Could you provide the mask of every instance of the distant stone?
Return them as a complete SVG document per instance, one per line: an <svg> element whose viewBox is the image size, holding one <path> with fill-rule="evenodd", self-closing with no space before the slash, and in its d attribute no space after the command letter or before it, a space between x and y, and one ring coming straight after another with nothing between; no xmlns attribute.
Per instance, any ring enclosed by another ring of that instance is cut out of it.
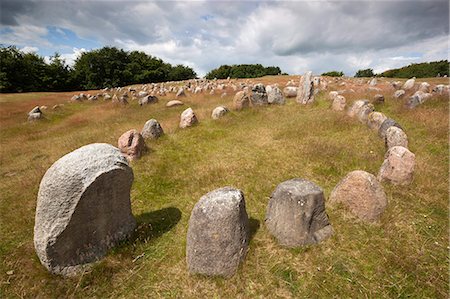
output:
<svg viewBox="0 0 450 299"><path fill-rule="evenodd" d="M353 117L358 116L359 112L361 111L362 107L369 104L369 101L367 100L358 100L353 103L353 104L347 112L347 114L349 117Z"/></svg>
<svg viewBox="0 0 450 299"><path fill-rule="evenodd" d="M312 72L310 71L306 73L301 77L297 96L296 100L298 103L305 104L309 104L314 102L314 85L312 81Z"/></svg>
<svg viewBox="0 0 450 299"><path fill-rule="evenodd" d="M334 99L332 103L332 109L335 111L344 111L346 106L346 101L345 97L341 96L342 95L337 95Z"/></svg>
<svg viewBox="0 0 450 299"><path fill-rule="evenodd" d="M43 114L39 106L35 106L28 114L28 121L33 121L41 119Z"/></svg>
<svg viewBox="0 0 450 299"><path fill-rule="evenodd" d="M395 90L394 97L396 98L400 98L404 96L405 92L406 91L401 89L396 91Z"/></svg>
<svg viewBox="0 0 450 299"><path fill-rule="evenodd" d="M283 91L284 96L288 98L294 97L298 96L297 95L298 88L293 86L288 86L284 88Z"/></svg>
<svg viewBox="0 0 450 299"><path fill-rule="evenodd" d="M141 98L145 97L149 95L148 92L144 91L140 91L138 94L138 97Z"/></svg>
<svg viewBox="0 0 450 299"><path fill-rule="evenodd" d="M332 101L340 94L336 91L331 91L329 92L329 96L328 98Z"/></svg>
<svg viewBox="0 0 450 299"><path fill-rule="evenodd" d="M400 88L402 85L403 84L399 81L395 81L391 83L392 87L396 89Z"/></svg>
<svg viewBox="0 0 450 299"><path fill-rule="evenodd" d="M413 178L414 171L415 165L415 155L406 148L401 146L395 146L390 148L387 152L385 156L385 160L381 166L378 176L378 180L382 182L389 182L395 185L408 185L412 182Z"/></svg>
<svg viewBox="0 0 450 299"><path fill-rule="evenodd" d="M358 111L357 116L358 119L361 123L366 124L367 124L368 119L368 115L374 111L374 107L372 104L368 103L368 104L362 106L360 110Z"/></svg>
<svg viewBox="0 0 450 299"><path fill-rule="evenodd" d="M249 228L248 217L245 206L245 200L242 191L229 187L224 187L208 193L200 198L194 207L190 217L187 235L186 254L187 263L189 272L193 274L201 274L209 276L222 276L227 278L233 276L236 272L240 263L244 260L248 249L249 237Z"/></svg>
<svg viewBox="0 0 450 299"><path fill-rule="evenodd" d="M387 118L383 113L379 112L373 112L369 114L367 120L367 124L369 128L377 132L378 132L382 124Z"/></svg>
<svg viewBox="0 0 450 299"><path fill-rule="evenodd" d="M353 214L363 221L374 222L378 220L386 208L388 203L386 195L382 186L374 175L360 170L349 172L349 174L332 190L329 200L332 202L342 203Z"/></svg>
<svg viewBox="0 0 450 299"><path fill-rule="evenodd" d="M422 82L419 86L419 89L418 90L425 93L429 93L430 91L431 86L430 84L426 82Z"/></svg>
<svg viewBox="0 0 450 299"><path fill-rule="evenodd" d="M88 97L88 100L91 101L97 101L98 99L98 97L94 95L92 95Z"/></svg>
<svg viewBox="0 0 450 299"><path fill-rule="evenodd" d="M385 99L383 95L381 94L376 94L373 99L373 103L376 104L383 104L385 101Z"/></svg>
<svg viewBox="0 0 450 299"><path fill-rule="evenodd" d="M269 90L267 91L268 99L268 103L271 104L275 104L284 105L285 103L285 99L282 92L277 86L273 86L273 88L272 86L269 92Z"/></svg>
<svg viewBox="0 0 450 299"><path fill-rule="evenodd" d="M198 120L194 112L191 108L187 108L186 110L182 112L180 119L179 127L182 128L184 128L192 126L198 123Z"/></svg>
<svg viewBox="0 0 450 299"><path fill-rule="evenodd" d="M386 118L388 119L384 120L380 127L378 131L378 135L382 138L384 139L386 135L387 129L392 126L395 126L401 129L403 128L394 120L390 118Z"/></svg>
<svg viewBox="0 0 450 299"><path fill-rule="evenodd" d="M401 129L397 127L393 126L392 126L387 129L385 139L385 144L387 149L389 149L395 146L401 146L407 148L408 148L408 139L406 133Z"/></svg>
<svg viewBox="0 0 450 299"><path fill-rule="evenodd" d="M143 105L156 103L158 102L158 98L156 96L148 95L139 99L139 105L141 106Z"/></svg>
<svg viewBox="0 0 450 299"><path fill-rule="evenodd" d="M180 87L177 92L176 94L176 98L181 97L186 97L186 95L183 87Z"/></svg>
<svg viewBox="0 0 450 299"><path fill-rule="evenodd" d="M74 102L81 101L82 101L83 98L78 95L73 95L70 101Z"/></svg>
<svg viewBox="0 0 450 299"><path fill-rule="evenodd" d="M444 93L449 93L450 87L449 89L449 85L439 84L440 85L436 85L433 89L433 92L435 92L441 95L446 94Z"/></svg>
<svg viewBox="0 0 450 299"><path fill-rule="evenodd" d="M415 84L415 77L412 78L406 81L402 88L404 91L405 89L405 91L413 88Z"/></svg>
<svg viewBox="0 0 450 299"><path fill-rule="evenodd" d="M144 139L156 139L162 136L164 133L163 129L157 120L153 119L149 119L145 124L141 132L141 134Z"/></svg>
<svg viewBox="0 0 450 299"><path fill-rule="evenodd" d="M412 109L422 104L430 98L432 97L432 94L431 93L427 93L420 91L418 91L414 93L414 95L409 98L406 104L406 107Z"/></svg>
<svg viewBox="0 0 450 299"><path fill-rule="evenodd" d="M143 137L137 130L133 129L122 134L118 140L118 146L120 150L127 158L127 159L132 160L139 159L145 149L145 143Z"/></svg>
<svg viewBox="0 0 450 299"><path fill-rule="evenodd" d="M241 110L244 108L248 108L250 105L250 96L244 91L240 91L236 93L233 99L233 106L235 110Z"/></svg>
<svg viewBox="0 0 450 299"><path fill-rule="evenodd" d="M227 93L225 92L221 94L221 98L223 98L227 96Z"/></svg>
<svg viewBox="0 0 450 299"><path fill-rule="evenodd" d="M133 173L127 162L118 149L108 144L92 144L82 147L64 156L54 163L47 171L41 181L38 194L34 231L34 245L38 256L42 264L52 273L70 276L77 274L87 267L91 263L96 262L104 256L109 249L132 233L136 225L135 220L131 212L130 191L133 179Z"/></svg>
<svg viewBox="0 0 450 299"><path fill-rule="evenodd" d="M173 100L169 101L166 105L166 107L171 107L184 105L185 104L181 101L177 100Z"/></svg>
<svg viewBox="0 0 450 299"><path fill-rule="evenodd" d="M212 119L218 119L222 117L230 111L225 107L223 106L217 106L212 112L212 116L211 114Z"/></svg>
<svg viewBox="0 0 450 299"><path fill-rule="evenodd" d="M369 83L369 86L376 86L377 84L377 78L372 78Z"/></svg>
<svg viewBox="0 0 450 299"><path fill-rule="evenodd" d="M265 222L269 231L278 241L283 246L290 247L294 247L318 243L328 238L333 234L333 230L329 222L328 217L325 211L325 204L323 190L315 184L309 181L302 179L291 179L278 185L272 194L268 204Z"/></svg>
<svg viewBox="0 0 450 299"><path fill-rule="evenodd" d="M255 85L254 85L252 89L252 92L250 98L252 105L256 106L267 105L268 103L268 96L266 92L265 87L263 84L259 83Z"/></svg>
<svg viewBox="0 0 450 299"><path fill-rule="evenodd" d="M104 95L103 93L103 100L111 100L112 96L111 98L111 95L105 93Z"/></svg>
<svg viewBox="0 0 450 299"><path fill-rule="evenodd" d="M53 110L58 110L62 108L62 104L57 104L53 106L52 109Z"/></svg>

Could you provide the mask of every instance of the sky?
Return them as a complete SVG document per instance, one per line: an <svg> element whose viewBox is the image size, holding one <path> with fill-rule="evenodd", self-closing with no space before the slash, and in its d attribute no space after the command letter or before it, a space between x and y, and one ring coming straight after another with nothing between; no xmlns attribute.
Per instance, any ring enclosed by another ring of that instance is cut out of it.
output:
<svg viewBox="0 0 450 299"><path fill-rule="evenodd" d="M341 71L352 77L358 69L372 68L376 73L414 63L449 59L449 0L384 0L324 1L148 1L88 0L49 1L35 0L0 0L0 43L4 45L14 45L26 52L34 52L45 57L47 61L58 51L70 66L82 52L107 46L115 46L128 51L139 50L173 64L182 64L190 66L201 76L223 64L246 64L259 63L265 66L278 66L288 74L301 74L309 70L316 74L333 70Z"/></svg>

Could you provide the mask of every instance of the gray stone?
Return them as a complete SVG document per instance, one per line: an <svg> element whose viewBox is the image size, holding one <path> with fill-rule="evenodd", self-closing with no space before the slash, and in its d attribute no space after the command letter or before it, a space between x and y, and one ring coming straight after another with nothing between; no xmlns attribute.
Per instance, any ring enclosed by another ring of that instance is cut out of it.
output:
<svg viewBox="0 0 450 299"><path fill-rule="evenodd" d="M306 73L301 77L297 96L296 100L298 103L305 104L309 104L314 102L314 86L311 76L312 78L312 72L310 71Z"/></svg>
<svg viewBox="0 0 450 299"><path fill-rule="evenodd" d="M212 119L218 119L222 117L230 111L225 107L223 106L217 106L212 112L212 116L211 114Z"/></svg>
<svg viewBox="0 0 450 299"><path fill-rule="evenodd" d="M386 208L388 203L386 195L383 188L374 175L360 170L350 172L342 181L340 181L332 191L329 199L332 203L336 202L341 203L353 214L364 221L371 222L377 221Z"/></svg>
<svg viewBox="0 0 450 299"><path fill-rule="evenodd" d="M353 117L358 116L360 111L361 111L362 107L369 104L369 101L367 100L358 100L354 102L347 112L347 114L349 117Z"/></svg>
<svg viewBox="0 0 450 299"><path fill-rule="evenodd" d="M336 91L330 91L329 94L328 98L332 101L334 101L334 99L340 94Z"/></svg>
<svg viewBox="0 0 450 299"><path fill-rule="evenodd" d="M422 82L419 86L419 91L426 93L429 93L430 91L431 86L430 84L426 82Z"/></svg>
<svg viewBox="0 0 450 299"><path fill-rule="evenodd" d="M430 93L426 93L422 91L416 91L409 99L406 104L406 107L412 109L416 107L421 104L422 104L430 98L432 97L432 94Z"/></svg>
<svg viewBox="0 0 450 299"><path fill-rule="evenodd" d="M268 103L271 104L277 104L281 105L285 104L285 99L282 92L281 91L277 86L273 86L273 88L272 86L269 92L269 90L267 91L268 99Z"/></svg>
<svg viewBox="0 0 450 299"><path fill-rule="evenodd" d="M183 87L180 87L176 94L176 98L181 97L186 97L186 95Z"/></svg>
<svg viewBox="0 0 450 299"><path fill-rule="evenodd" d="M369 83L369 86L376 86L377 84L377 78L372 78Z"/></svg>
<svg viewBox="0 0 450 299"><path fill-rule="evenodd" d="M149 119L145 124L141 132L141 134L144 139L156 139L162 136L164 133L163 129L157 120L153 119Z"/></svg>
<svg viewBox="0 0 450 299"><path fill-rule="evenodd" d="M394 97L396 98L400 98L404 96L405 92L405 91L401 89L396 91L395 90Z"/></svg>
<svg viewBox="0 0 450 299"><path fill-rule="evenodd" d="M28 121L33 121L38 120L42 118L42 112L39 106L35 106L28 114Z"/></svg>
<svg viewBox="0 0 450 299"><path fill-rule="evenodd" d="M248 91L243 90L236 93L233 99L233 108L236 110L241 110L250 106L250 97L247 92Z"/></svg>
<svg viewBox="0 0 450 299"><path fill-rule="evenodd" d="M362 106L360 110L358 111L357 116L358 119L361 123L366 124L367 124L368 120L368 115L374 111L374 107L372 104L368 103L368 104Z"/></svg>
<svg viewBox="0 0 450 299"><path fill-rule="evenodd" d="M340 95L336 95L332 103L332 109L335 111L344 111L346 106L346 101L345 97Z"/></svg>
<svg viewBox="0 0 450 299"><path fill-rule="evenodd" d="M139 99L139 105L141 106L143 105L156 103L158 102L158 98L156 96L148 95Z"/></svg>
<svg viewBox="0 0 450 299"><path fill-rule="evenodd" d="M387 118L383 113L379 112L373 112L369 114L367 120L367 124L369 128L377 132L378 132L382 124Z"/></svg>
<svg viewBox="0 0 450 299"><path fill-rule="evenodd" d="M333 230L329 222L328 217L325 211L325 204L323 190L315 184L307 180L295 178L284 182L278 185L272 194L268 204L265 223L269 231L278 241L283 246L290 247L294 247L318 243L328 238L333 234Z"/></svg>
<svg viewBox="0 0 450 299"><path fill-rule="evenodd" d="M172 107L184 105L185 104L181 101L177 100L172 100L168 102L167 101L166 107Z"/></svg>
<svg viewBox="0 0 450 299"><path fill-rule="evenodd" d="M386 135L386 133L389 127L394 126L398 127L398 128L402 129L402 127L394 120L390 118L386 118L388 119L384 120L380 127L378 131L378 135L382 138L384 139Z"/></svg>
<svg viewBox="0 0 450 299"><path fill-rule="evenodd" d="M406 81L402 88L404 91L405 89L405 91L413 88L415 84L415 77L412 78Z"/></svg>
<svg viewBox="0 0 450 299"><path fill-rule="evenodd" d="M198 120L192 108L188 108L182 112L180 119L179 127L182 128L184 128L192 126L198 123Z"/></svg>
<svg viewBox="0 0 450 299"><path fill-rule="evenodd" d="M127 237L134 230L136 223L131 211L130 196L130 190L133 179L133 173L127 162L118 149L108 144L91 144L82 147L64 156L54 163L47 171L41 181L38 194L34 231L34 245L38 256L42 264L52 273L66 275L73 275L84 269L87 265L100 259L106 254L108 249Z"/></svg>
<svg viewBox="0 0 450 299"><path fill-rule="evenodd" d="M406 133L401 129L397 127L393 126L392 126L387 129L385 139L385 144L387 149L389 149L395 146L401 146L407 148L408 148L408 139Z"/></svg>
<svg viewBox="0 0 450 299"><path fill-rule="evenodd" d="M268 103L268 97L267 93L263 84L259 83L255 85L254 85L252 89L252 92L250 98L251 104L255 106L267 105Z"/></svg>
<svg viewBox="0 0 450 299"><path fill-rule="evenodd" d="M381 182L387 182L391 183L395 185L409 185L413 181L413 177L415 165L415 155L406 148L401 146L394 146L389 149L386 153L384 161L380 168L378 176L378 180Z"/></svg>
<svg viewBox="0 0 450 299"><path fill-rule="evenodd" d="M284 96L288 98L295 97L297 96L298 88L293 86L286 86L283 90L283 92Z"/></svg>
<svg viewBox="0 0 450 299"><path fill-rule="evenodd" d="M381 94L376 94L373 99L373 103L380 104L384 103L385 101L385 99L383 95Z"/></svg>
<svg viewBox="0 0 450 299"><path fill-rule="evenodd" d="M234 275L237 270L239 265L244 259L247 252L249 240L249 231L248 216L245 207L245 200L242 191L229 187L224 187L210 192L202 197L193 208L189 222L187 237L186 251L188 268L190 273L197 274L202 274L210 276L219 276L230 277Z"/></svg>

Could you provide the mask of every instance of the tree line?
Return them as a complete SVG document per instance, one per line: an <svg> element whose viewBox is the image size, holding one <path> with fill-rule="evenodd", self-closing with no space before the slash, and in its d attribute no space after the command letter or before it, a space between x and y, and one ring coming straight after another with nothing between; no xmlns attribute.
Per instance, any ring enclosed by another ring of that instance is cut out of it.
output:
<svg viewBox="0 0 450 299"><path fill-rule="evenodd" d="M115 87L141 83L175 81L196 78L196 74L192 68L181 65L174 66L157 58L138 51L129 52L113 47L104 47L100 49L82 53L76 60L72 67L67 66L59 54L55 54L48 64L43 57L33 53L24 53L14 46L0 46L0 92L56 91L99 89L107 87Z"/></svg>
<svg viewBox="0 0 450 299"><path fill-rule="evenodd" d="M450 65L448 60L443 60L439 61L420 63L415 63L399 68L385 71L379 74L375 74L372 69L367 69L359 70L355 75L355 77L371 77L375 76L379 77L400 78L413 78L411 77L421 78L438 77L449 76L449 71Z"/></svg>
<svg viewBox="0 0 450 299"><path fill-rule="evenodd" d="M264 76L269 75L278 75L282 74L281 69L278 67L273 66L265 67L260 64L240 64L238 65L222 65L219 67L208 72L205 77L208 79L225 79L229 77L232 78L255 78Z"/></svg>

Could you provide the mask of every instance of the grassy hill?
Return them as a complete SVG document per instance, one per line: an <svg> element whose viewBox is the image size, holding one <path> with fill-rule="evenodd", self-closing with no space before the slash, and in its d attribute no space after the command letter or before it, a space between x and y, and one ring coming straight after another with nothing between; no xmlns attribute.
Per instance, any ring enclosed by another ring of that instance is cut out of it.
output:
<svg viewBox="0 0 450 299"><path fill-rule="evenodd" d="M424 63L414 63L410 65L400 68L396 69L388 70L378 75L382 77L399 78L409 78L413 77L420 78L435 77L439 76L443 77L444 75L449 76L449 70L450 64L446 59L441 61L432 62Z"/></svg>
<svg viewBox="0 0 450 299"><path fill-rule="evenodd" d="M300 298L390 298L395 297L446 298L448 294L448 128L449 116L448 99L444 96L434 98L414 110L406 110L401 100L392 99L387 82L383 91L387 102L375 108L400 122L408 135L410 150L416 154L415 180L411 186L384 186L389 204L379 224L370 225L360 222L341 207L326 203L326 208L336 234L324 243L299 249L283 249L270 235L263 224L268 198L278 184L291 178L298 177L309 179L322 187L327 198L334 187L349 171L360 169L376 174L383 160L385 149L382 140L373 132L356 120L331 110L325 91L318 94L317 103L311 106L302 106L289 99L285 106L271 106L231 113L216 122L210 118L211 110L221 103L231 107L233 93L229 90L227 98L206 94L190 95L184 99L186 106L166 108L164 104L175 96L161 97L159 103L140 107L135 101L126 107L119 107L107 102L65 103L74 93L35 93L0 95L1 178L0 183L0 298L36 297L83 298L93 297L202 298ZM157 141L146 142L151 150L139 160L132 163L135 178L131 193L132 209L139 225L136 237L113 250L89 272L74 278L64 278L48 274L35 255L33 244L34 214L39 183L46 170L60 157L81 146L95 142L104 142L117 145L118 136L132 128L140 129L149 118L158 119L167 134ZM188 275L185 254L187 225L191 210L202 195L214 189L229 185L243 190L253 233L246 259L235 276L228 280ZM50 106L65 102L62 110L44 110L47 119L34 123L26 123L26 113L37 104ZM177 128L180 112L191 106L198 115L200 125L183 130ZM256 79L252 82L285 84L289 80L299 77L277 76ZM368 98L373 94L356 90L354 95L345 95L350 102L363 97ZM329 90L339 89L337 82L330 84ZM445 79L432 79L427 82L445 83Z"/></svg>

